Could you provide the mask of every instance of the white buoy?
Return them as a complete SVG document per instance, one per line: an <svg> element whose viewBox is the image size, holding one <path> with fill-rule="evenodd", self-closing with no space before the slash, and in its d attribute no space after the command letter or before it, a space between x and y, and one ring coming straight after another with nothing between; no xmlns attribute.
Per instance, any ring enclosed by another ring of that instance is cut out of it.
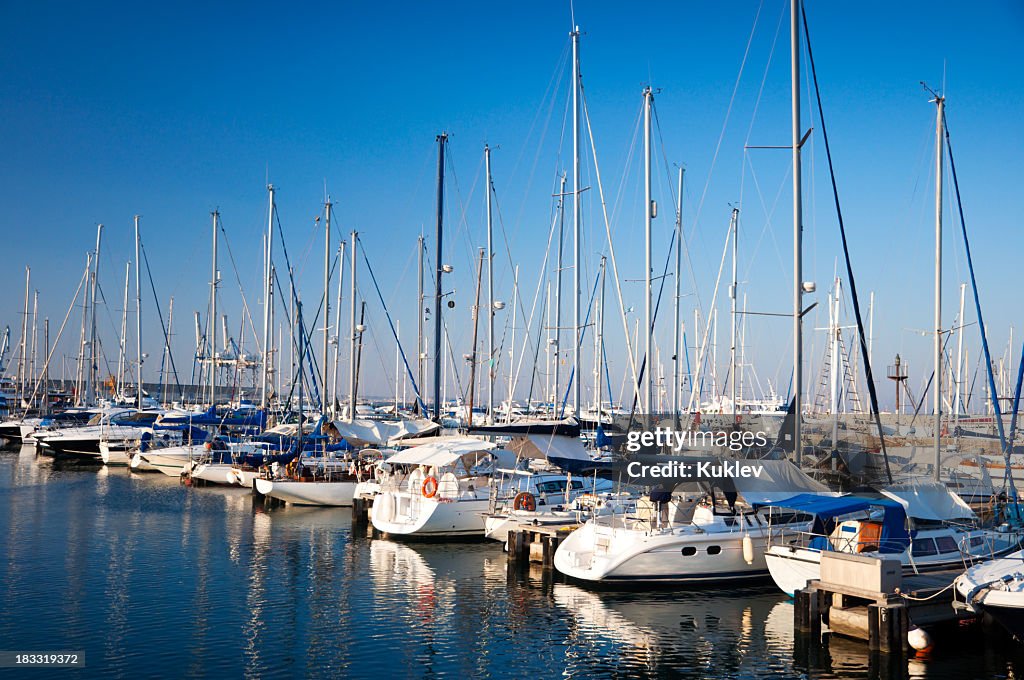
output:
<svg viewBox="0 0 1024 680"><path fill-rule="evenodd" d="M753 564L754 558L754 549L752 540L749 534L744 534L742 542L743 558L748 565Z"/></svg>
<svg viewBox="0 0 1024 680"><path fill-rule="evenodd" d="M907 638L911 647L917 651L926 652L931 650L933 646L933 640L923 628L913 627L908 630Z"/></svg>

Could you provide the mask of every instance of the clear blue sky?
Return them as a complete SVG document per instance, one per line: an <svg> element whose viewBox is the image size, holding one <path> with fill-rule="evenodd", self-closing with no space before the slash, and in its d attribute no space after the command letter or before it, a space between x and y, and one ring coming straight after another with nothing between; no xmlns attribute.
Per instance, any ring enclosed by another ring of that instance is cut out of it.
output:
<svg viewBox="0 0 1024 680"><path fill-rule="evenodd" d="M175 296L176 361L190 373L193 309L205 313L209 267L209 211L219 207L250 307L259 317L260 234L266 219L266 178L279 187L279 210L307 308L320 301L321 233L314 225L327 183L340 232L357 229L408 344L414 336L415 235L433 236L434 135L445 129L451 134L447 258L455 267L456 311L449 319L457 356L469 351L473 251L484 243L482 149L490 142L501 218L511 250L495 254L498 297L512 301L510 260L520 264L521 301L529 313L546 242L557 173L571 163L569 139L561 133L568 86L569 4L533 1L514 3L315 3L287 7L276 4L5 3L0 11L0 184L3 188L0 328L10 324L16 343L26 263L55 335L101 221L107 227L100 277L111 310L101 315L104 346L114 354L124 263L132 257L132 216L139 213L161 303ZM909 359L915 391L930 369L931 339L912 331L932 327L934 109L918 81L943 88L993 352L1001 357L1014 324L1013 368L1024 333L1015 277L1024 247L1021 233L1024 90L1024 6L1017 2L817 3L807 9L860 293L876 292L874 348L879 371L897 351ZM683 316L692 332L694 283L705 310L711 298L731 203L741 211L741 288L752 310L788 312L792 264L789 153L742 150L747 144L786 144L789 140L788 3L766 2L576 3L576 21L582 28L582 70L622 279L642 278L642 168L636 128L644 83L654 84L659 122L655 195L662 207L654 229L659 270L673 224L666 160L688 168L683 212L695 276L684 276ZM823 304L837 256L841 258L820 131L815 129L805 155L805 266ZM784 393L792 365L788 321L759 319L748 328L748 359ZM363 285L375 341L364 358L364 383L370 393L387 394L395 349L372 288ZM607 251L593 166L587 144L584 287L589 294L599 254ZM947 210L944 320L951 325L966 268L954 214ZM223 303L237 337L241 303L230 261L222 258ZM621 320L609 294L608 331L613 377L624 371ZM161 351L149 294L144 309L146 352ZM723 375L728 353L727 307L721 306L718 357ZM671 310L666 303L658 324L658 342L669 356ZM821 360L822 333L806 333L812 372ZM625 304L642 311L641 288L624 280ZM78 325L73 315L61 354L73 355ZM980 343L973 326L966 335L972 372ZM804 88L805 126L818 125ZM729 103L749 39L750 46L732 108ZM501 335L509 312L497 318Z"/></svg>

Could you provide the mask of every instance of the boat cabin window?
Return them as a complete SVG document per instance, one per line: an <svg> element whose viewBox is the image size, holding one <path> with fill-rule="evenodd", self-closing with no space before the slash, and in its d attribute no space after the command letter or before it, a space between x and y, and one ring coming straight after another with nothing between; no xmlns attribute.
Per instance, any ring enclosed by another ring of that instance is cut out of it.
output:
<svg viewBox="0 0 1024 680"><path fill-rule="evenodd" d="M921 538L913 541L912 546L912 556L915 557L936 555L937 551L934 539L930 538Z"/></svg>
<svg viewBox="0 0 1024 680"><path fill-rule="evenodd" d="M696 554L696 547L692 546L687 546L682 548L681 552L683 556L692 556Z"/></svg>
<svg viewBox="0 0 1024 680"><path fill-rule="evenodd" d="M974 548L983 545L984 541L984 537L976 536L975 537L971 537L970 542L970 547Z"/></svg>
<svg viewBox="0 0 1024 680"><path fill-rule="evenodd" d="M87 425L98 425L102 423L103 413L97 413L91 417L88 421Z"/></svg>
<svg viewBox="0 0 1024 680"><path fill-rule="evenodd" d="M936 542L937 548L940 553L958 552L959 550L955 540L950 536L942 536L936 538Z"/></svg>
<svg viewBox="0 0 1024 680"><path fill-rule="evenodd" d="M710 555L717 555L721 553L721 546L714 545L707 547L707 553Z"/></svg>

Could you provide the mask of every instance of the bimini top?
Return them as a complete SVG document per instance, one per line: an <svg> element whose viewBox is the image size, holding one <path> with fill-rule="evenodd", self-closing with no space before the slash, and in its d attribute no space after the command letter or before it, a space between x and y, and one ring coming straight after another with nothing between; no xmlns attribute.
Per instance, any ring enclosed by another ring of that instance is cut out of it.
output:
<svg viewBox="0 0 1024 680"><path fill-rule="evenodd" d="M407 449L388 458L386 462L390 464L418 465L442 467L453 463L464 455L476 452L485 452L495 448L495 444L483 440L465 437L453 437L446 441L428 444Z"/></svg>
<svg viewBox="0 0 1024 680"><path fill-rule="evenodd" d="M828 531L822 531L827 521L845 515L873 508L880 508L883 512L881 535L879 537L879 553L899 553L904 551L910 542L910 536L906 528L907 515L902 504L887 498L870 498L855 496L830 497L811 494L801 494L787 499L761 504L765 507L779 507L812 514L816 516L814 533L832 533Z"/></svg>

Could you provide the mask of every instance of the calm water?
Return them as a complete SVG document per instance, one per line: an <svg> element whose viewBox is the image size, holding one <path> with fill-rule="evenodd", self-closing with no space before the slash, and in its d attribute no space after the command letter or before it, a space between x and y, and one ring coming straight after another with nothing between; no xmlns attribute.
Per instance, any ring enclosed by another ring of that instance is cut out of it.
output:
<svg viewBox="0 0 1024 680"><path fill-rule="evenodd" d="M689 592L595 592L534 573L509 575L499 544L409 544L352 535L350 510L289 507L264 511L244 489L188 488L161 474L133 475L125 469L64 469L28 449L0 452L0 650L85 650L86 670L51 669L37 674L115 677L206 676L541 678L648 677L1020 677L1024 658L1017 648L968 630L943 643L939 656L892 669L869 657L865 644L836 640L818 655L794 654L791 604L769 587L708 594Z"/></svg>

